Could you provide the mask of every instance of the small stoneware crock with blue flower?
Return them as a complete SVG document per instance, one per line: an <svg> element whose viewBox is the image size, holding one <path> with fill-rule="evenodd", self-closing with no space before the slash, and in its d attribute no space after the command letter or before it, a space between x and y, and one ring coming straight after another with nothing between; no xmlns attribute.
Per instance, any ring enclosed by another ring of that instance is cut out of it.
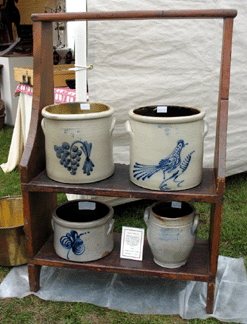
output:
<svg viewBox="0 0 247 324"><path fill-rule="evenodd" d="M56 207L52 215L52 224L54 232L54 247L56 254L65 259L70 261L85 262L96 260L104 257L113 251L114 244L113 231L114 223L113 214L114 216L113 208L108 204L92 200L73 200L64 203Z"/></svg>

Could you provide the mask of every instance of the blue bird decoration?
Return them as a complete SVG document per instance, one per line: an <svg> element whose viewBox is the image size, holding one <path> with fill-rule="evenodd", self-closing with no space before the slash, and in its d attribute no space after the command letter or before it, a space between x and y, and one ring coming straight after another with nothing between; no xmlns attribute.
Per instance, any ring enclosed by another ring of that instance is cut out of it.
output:
<svg viewBox="0 0 247 324"><path fill-rule="evenodd" d="M77 169L80 165L81 156L83 151L85 156L85 160L82 169L84 174L88 175L86 176L90 176L90 175L93 170L94 164L91 160L90 158L92 147L92 143L89 143L86 141L83 142L78 140L72 143L71 146L66 142L63 142L61 146L54 145L54 149L56 153L57 158L61 159L60 160L60 164L64 166L69 171L71 175L76 175ZM81 146L78 148L79 143Z"/></svg>
<svg viewBox="0 0 247 324"><path fill-rule="evenodd" d="M138 180L143 180L151 178L156 172L163 171L163 180L159 187L161 191L162 190L171 190L167 185L167 180L172 180L176 183L178 188L184 180L177 180L179 176L186 171L188 167L191 160L191 157L194 151L190 152L182 162L181 159L181 150L189 143L184 143L184 140L179 139L177 142L176 146L170 155L163 159L156 165L146 165L135 162L133 173L134 177ZM169 176L170 172L172 174Z"/></svg>

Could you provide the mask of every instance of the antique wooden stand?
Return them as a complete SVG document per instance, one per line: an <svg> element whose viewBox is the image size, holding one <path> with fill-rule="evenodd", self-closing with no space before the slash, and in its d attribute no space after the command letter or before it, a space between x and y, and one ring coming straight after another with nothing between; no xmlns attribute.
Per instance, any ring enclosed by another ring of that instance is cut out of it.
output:
<svg viewBox="0 0 247 324"><path fill-rule="evenodd" d="M34 77L33 108L29 136L20 164L24 214L24 224L27 241L27 249L30 290L35 292L41 287L39 282L41 266L63 267L159 277L207 282L208 286L206 313L213 313L215 282L217 266L222 216L223 198L225 187L225 169L227 125L231 51L233 20L237 14L236 10L186 10L184 11L136 11L114 12L63 13L55 14L33 14L34 58ZM44 137L41 127L41 109L45 106L53 103L53 57L52 22L82 20L86 21L124 19L223 19L223 41L218 106L214 166L210 169L203 169L203 182L198 186L189 190L174 192L162 192L143 189L132 184L129 179L128 166L117 164L114 175L108 179L94 184L74 185L58 183L49 179L45 171L45 154ZM152 255L147 242L145 242L143 262L120 259L120 235L115 233L115 247L112 253L106 257L98 261L86 263L76 263L62 259L55 254L52 241L51 214L57 203L56 197L57 193L69 193L77 194L112 196L116 197L143 198L168 201L183 201L211 203L210 232L208 240L197 240L187 264L177 269L168 269L157 266L152 259Z"/></svg>

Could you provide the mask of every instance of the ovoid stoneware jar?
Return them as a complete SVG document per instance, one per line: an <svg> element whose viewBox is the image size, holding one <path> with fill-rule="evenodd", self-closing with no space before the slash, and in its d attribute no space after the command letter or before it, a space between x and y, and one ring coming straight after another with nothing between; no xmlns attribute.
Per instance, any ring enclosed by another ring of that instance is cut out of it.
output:
<svg viewBox="0 0 247 324"><path fill-rule="evenodd" d="M146 209L144 215L144 219L147 225L147 238L154 257L154 262L163 267L170 268L177 268L185 264L195 243L196 235L196 231L199 221L199 215L195 214L195 209L193 205L185 202L161 202L163 201L155 203Z"/></svg>

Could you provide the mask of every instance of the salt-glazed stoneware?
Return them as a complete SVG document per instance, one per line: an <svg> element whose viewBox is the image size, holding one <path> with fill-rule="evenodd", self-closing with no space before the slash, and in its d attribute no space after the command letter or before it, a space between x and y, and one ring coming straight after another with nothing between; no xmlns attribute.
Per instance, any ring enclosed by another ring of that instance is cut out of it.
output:
<svg viewBox="0 0 247 324"><path fill-rule="evenodd" d="M199 215L195 214L195 210L194 206L188 203L182 202L180 207L173 207L173 204L181 204L177 202L158 202L147 208L144 213L144 219L147 225L147 239L153 255L155 263L162 267L171 268L178 268L185 264L194 245L196 237L196 231L199 221Z"/></svg>
<svg viewBox="0 0 247 324"><path fill-rule="evenodd" d="M126 123L126 128L130 136L130 178L132 182L141 187L154 190L171 191L188 189L199 185L202 180L203 146L204 142L204 138L207 132L207 125L204 121L205 112L197 108L174 106L149 106L129 110L129 119Z"/></svg>
<svg viewBox="0 0 247 324"><path fill-rule="evenodd" d="M98 201L90 200L73 200L56 207L52 215L52 223L54 231L54 248L57 255L67 260L79 262L86 262L96 260L102 258L110 253L114 246L113 230L114 224L113 213L114 215L113 208L109 205Z"/></svg>
<svg viewBox="0 0 247 324"><path fill-rule="evenodd" d="M76 103L64 103L51 105L42 109L43 118L41 123L45 136L46 168L48 177L58 182L71 183L90 183L102 180L112 175L114 171L112 136L115 124L115 118L113 117L114 109L104 104L98 103L84 103L78 102Z"/></svg>

